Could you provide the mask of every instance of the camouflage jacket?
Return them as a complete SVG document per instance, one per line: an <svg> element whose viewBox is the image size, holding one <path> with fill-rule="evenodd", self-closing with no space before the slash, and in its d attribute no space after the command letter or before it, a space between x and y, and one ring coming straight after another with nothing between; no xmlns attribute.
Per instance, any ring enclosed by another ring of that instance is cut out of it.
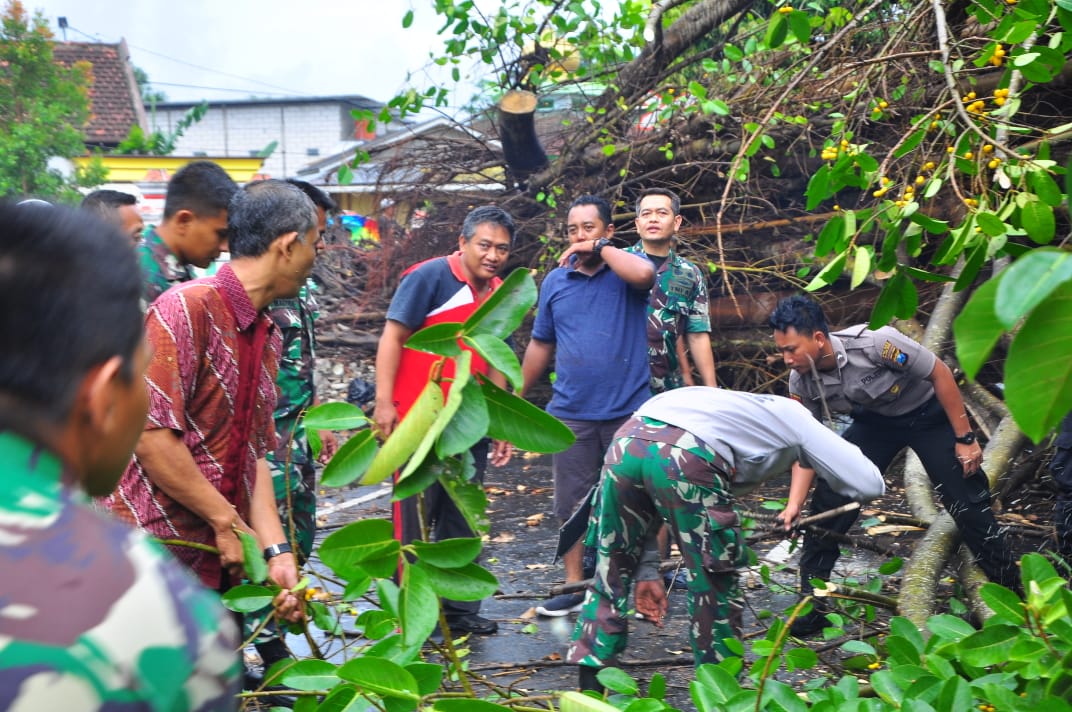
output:
<svg viewBox="0 0 1072 712"><path fill-rule="evenodd" d="M77 708L81 710L233 710L242 664L235 651L240 639L234 623L217 598L145 534L127 527L92 508L86 495L73 484L76 478L51 453L10 432L0 431L0 485L6 495L0 500L0 590L0 709L56 710Z"/></svg>
<svg viewBox="0 0 1072 712"><path fill-rule="evenodd" d="M676 349L678 335L711 331L706 280L704 275L698 267L671 250L669 256L657 271L654 284L650 292L648 310L647 335L652 393L658 393L683 386L684 382ZM639 242L626 250L641 256L645 255L643 243Z"/></svg>
<svg viewBox="0 0 1072 712"><path fill-rule="evenodd" d="M305 284L296 298L275 300L269 307L269 314L281 333L282 347L277 382L279 397L273 414L277 436L276 450L268 455L269 462L282 464L289 461L293 466L310 462L310 452L304 428L299 416L313 404L315 397L314 367L315 351L314 322L318 315L318 306L311 292L311 285Z"/></svg>
<svg viewBox="0 0 1072 712"><path fill-rule="evenodd" d="M144 239L136 247L143 275L143 296L146 307L165 291L175 284L191 280L194 276L189 267L182 263L153 228L146 232Z"/></svg>

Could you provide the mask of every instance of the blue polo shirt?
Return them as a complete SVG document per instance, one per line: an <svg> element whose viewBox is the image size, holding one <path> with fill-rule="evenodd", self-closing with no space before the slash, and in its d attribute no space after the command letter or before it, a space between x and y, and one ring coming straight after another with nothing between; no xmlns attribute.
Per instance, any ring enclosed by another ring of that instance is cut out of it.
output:
<svg viewBox="0 0 1072 712"><path fill-rule="evenodd" d="M650 397L646 328L648 290L638 290L631 287L606 265L591 277L570 267L554 269L542 282L532 338L555 345L555 379L552 398L546 409L548 413L560 418L589 421L614 419L631 414Z"/></svg>

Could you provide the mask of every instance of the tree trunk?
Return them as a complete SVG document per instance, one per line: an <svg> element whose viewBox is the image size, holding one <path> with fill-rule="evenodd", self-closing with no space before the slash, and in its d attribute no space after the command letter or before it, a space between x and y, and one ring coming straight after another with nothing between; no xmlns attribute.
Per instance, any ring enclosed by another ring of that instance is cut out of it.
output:
<svg viewBox="0 0 1072 712"><path fill-rule="evenodd" d="M536 134L534 116L538 98L532 92L514 89L503 96L499 104L499 129L504 158L513 172L520 177L524 177L547 166L549 162Z"/></svg>

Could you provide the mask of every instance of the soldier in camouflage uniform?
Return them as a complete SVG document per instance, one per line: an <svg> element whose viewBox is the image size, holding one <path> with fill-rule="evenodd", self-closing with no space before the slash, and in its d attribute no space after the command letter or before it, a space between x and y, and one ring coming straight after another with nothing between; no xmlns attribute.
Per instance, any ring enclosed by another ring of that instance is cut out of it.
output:
<svg viewBox="0 0 1072 712"><path fill-rule="evenodd" d="M605 458L599 492L586 539L597 548L596 574L582 608L566 660L580 665L581 688L594 689L597 669L614 663L626 645L629 613L628 599L634 574L637 578L636 609L658 625L666 609L666 595L656 569L659 554L649 543L664 520L669 523L691 577L687 590L691 643L696 664L719 661L732 653L724 639L740 635L742 601L734 570L745 561L746 551L733 503L734 497L777 475L792 471L788 504L779 517L787 528L796 520L815 474L837 491L861 502L883 494L883 480L874 465L856 448L814 420L800 403L777 396L748 394L707 387L689 387L666 392L649 399L619 430Z"/></svg>
<svg viewBox="0 0 1072 712"><path fill-rule="evenodd" d="M706 279L698 267L680 256L672 248L672 242L682 222L679 197L669 190L655 188L644 191L636 202L636 229L642 240L626 250L635 254L646 256L656 267L655 282L649 296L647 334L652 393L657 393L687 385L693 385L688 361L680 361L677 347L679 339L684 338L704 386L717 386L714 358L710 338L710 320Z"/></svg>
<svg viewBox="0 0 1072 712"><path fill-rule="evenodd" d="M0 572L0 710L234 710L241 662L235 651L239 639L234 621L209 591L152 540L93 509L88 497L111 493L143 428L149 403L143 377L149 359L139 306L140 282L128 237L90 215L44 206L0 207L0 296L0 464Z"/></svg>
<svg viewBox="0 0 1072 712"><path fill-rule="evenodd" d="M182 167L169 181L162 223L149 231L142 242L136 248L143 276L143 298L146 306L173 285L194 279L189 265L207 268L226 246L227 232L227 206L238 187L221 167L209 161L197 161Z"/></svg>
<svg viewBox="0 0 1072 712"><path fill-rule="evenodd" d="M270 305L269 313L282 336L282 349L277 384L280 392L274 415L278 446L267 458L272 471L274 490L282 522L290 540L305 561L311 556L316 530L316 479L312 453L301 418L304 412L317 403L314 378L315 348L314 322L318 315L318 308L308 282L295 298L277 300ZM338 209L336 203L321 190L304 181L288 180L312 199L317 209L319 232L323 235L328 214ZM326 462L336 451L336 440L333 433L326 431L319 434L323 445L319 458Z"/></svg>

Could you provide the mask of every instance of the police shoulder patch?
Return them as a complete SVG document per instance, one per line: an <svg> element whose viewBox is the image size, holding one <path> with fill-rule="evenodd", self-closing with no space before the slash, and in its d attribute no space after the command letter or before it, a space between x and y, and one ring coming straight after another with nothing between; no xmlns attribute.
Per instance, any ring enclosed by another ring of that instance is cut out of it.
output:
<svg viewBox="0 0 1072 712"><path fill-rule="evenodd" d="M908 355L896 347L892 342L887 340L884 344L881 351L881 358L886 361L902 366L908 365Z"/></svg>

